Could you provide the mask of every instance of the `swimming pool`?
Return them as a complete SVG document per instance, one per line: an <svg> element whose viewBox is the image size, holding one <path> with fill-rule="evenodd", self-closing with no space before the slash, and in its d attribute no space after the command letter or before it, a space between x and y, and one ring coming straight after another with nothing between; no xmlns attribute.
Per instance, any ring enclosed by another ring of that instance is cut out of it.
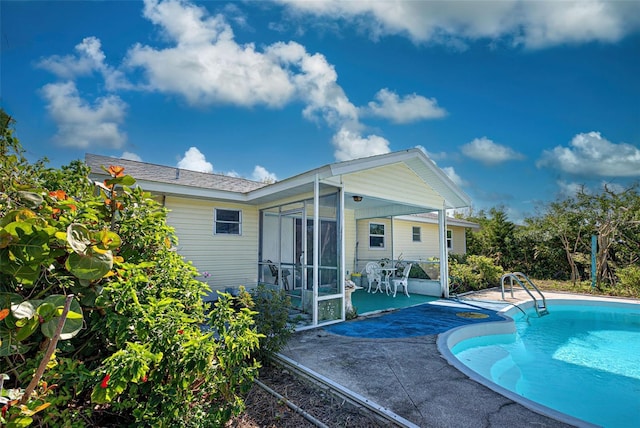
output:
<svg viewBox="0 0 640 428"><path fill-rule="evenodd" d="M441 351L450 362L475 380L538 412L575 425L586 426L592 424L608 427L640 427L640 305L602 299L594 300L559 300L547 300L550 315L538 318L531 303L523 304L527 317L515 307L503 313L516 320L459 328L442 337Z"/></svg>

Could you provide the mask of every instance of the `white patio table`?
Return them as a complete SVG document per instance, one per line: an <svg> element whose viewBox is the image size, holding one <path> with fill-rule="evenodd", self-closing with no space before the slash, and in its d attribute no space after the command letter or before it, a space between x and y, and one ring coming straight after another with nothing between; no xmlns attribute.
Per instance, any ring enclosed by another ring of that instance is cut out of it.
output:
<svg viewBox="0 0 640 428"><path fill-rule="evenodd" d="M382 279L381 283L378 283L374 293L378 291L382 292L381 285L384 284L385 286L385 291L388 296L391 293L390 278L397 269L398 268L392 268L382 267L378 270L380 274L383 279Z"/></svg>

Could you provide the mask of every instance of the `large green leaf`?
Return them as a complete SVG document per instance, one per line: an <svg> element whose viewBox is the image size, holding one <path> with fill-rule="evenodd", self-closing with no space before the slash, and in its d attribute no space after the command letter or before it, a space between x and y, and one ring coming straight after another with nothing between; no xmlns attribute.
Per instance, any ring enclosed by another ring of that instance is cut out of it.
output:
<svg viewBox="0 0 640 428"><path fill-rule="evenodd" d="M39 320L37 316L35 316L26 320L26 324L19 328L16 334L16 340L20 342L24 341L26 339L34 333L37 329L39 325Z"/></svg>
<svg viewBox="0 0 640 428"><path fill-rule="evenodd" d="M68 270L77 278L90 281L99 279L105 276L111 269L113 265L113 256L111 251L101 252L88 251L87 254L71 253L67 259L65 265Z"/></svg>
<svg viewBox="0 0 640 428"><path fill-rule="evenodd" d="M11 259L9 251L5 250L0 250L0 272L13 276L24 285L32 285L38 278L41 271L41 265L23 265L18 263Z"/></svg>
<svg viewBox="0 0 640 428"><path fill-rule="evenodd" d="M99 247L104 250L112 250L117 248L121 246L122 242L120 237L115 233L107 229L104 229L94 234L94 238L98 243Z"/></svg>
<svg viewBox="0 0 640 428"><path fill-rule="evenodd" d="M0 309L11 308L12 304L18 304L24 300L22 296L16 293L0 292Z"/></svg>
<svg viewBox="0 0 640 428"><path fill-rule="evenodd" d="M75 297L71 302L70 308L61 333L60 339L65 340L72 338L82 329L83 323L83 314L82 309ZM44 299L43 305L50 304L56 308L55 316L41 325L41 331L46 337L51 338L54 336L65 302L66 296L62 295L51 295Z"/></svg>
<svg viewBox="0 0 640 428"><path fill-rule="evenodd" d="M19 343L16 339L14 334L12 334L12 330L9 329L0 324L0 357L9 356L14 354L23 353L30 349L26 345Z"/></svg>
<svg viewBox="0 0 640 428"><path fill-rule="evenodd" d="M105 184L108 186L117 185L129 186L133 185L136 181L132 176L128 175L123 175L123 176L105 180Z"/></svg>
<svg viewBox="0 0 640 428"><path fill-rule="evenodd" d="M12 235L11 243L6 247L10 252L12 258L17 262L24 264L30 263L34 264L38 264L48 255L49 251L48 243L50 238L48 231L27 222L18 221L7 224L4 229L8 233Z"/></svg>

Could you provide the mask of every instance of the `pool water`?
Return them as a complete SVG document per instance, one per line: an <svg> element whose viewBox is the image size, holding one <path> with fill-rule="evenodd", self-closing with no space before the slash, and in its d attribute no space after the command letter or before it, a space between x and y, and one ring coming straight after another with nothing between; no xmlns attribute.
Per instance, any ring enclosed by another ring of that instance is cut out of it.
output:
<svg viewBox="0 0 640 428"><path fill-rule="evenodd" d="M640 305L626 305L632 308L605 306L559 305L548 304L550 315L538 318L534 313L526 317L521 314L516 321L516 333L482 336L462 340L450 350L462 363L494 383L530 400L587 422L607 427L640 427Z"/></svg>

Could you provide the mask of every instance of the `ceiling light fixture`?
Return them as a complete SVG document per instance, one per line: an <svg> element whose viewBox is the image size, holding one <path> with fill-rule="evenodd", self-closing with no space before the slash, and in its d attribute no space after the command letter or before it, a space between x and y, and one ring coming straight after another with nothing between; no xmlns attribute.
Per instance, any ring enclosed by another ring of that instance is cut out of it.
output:
<svg viewBox="0 0 640 428"><path fill-rule="evenodd" d="M361 202L363 199L363 197L358 195L354 195L353 198L354 202Z"/></svg>

